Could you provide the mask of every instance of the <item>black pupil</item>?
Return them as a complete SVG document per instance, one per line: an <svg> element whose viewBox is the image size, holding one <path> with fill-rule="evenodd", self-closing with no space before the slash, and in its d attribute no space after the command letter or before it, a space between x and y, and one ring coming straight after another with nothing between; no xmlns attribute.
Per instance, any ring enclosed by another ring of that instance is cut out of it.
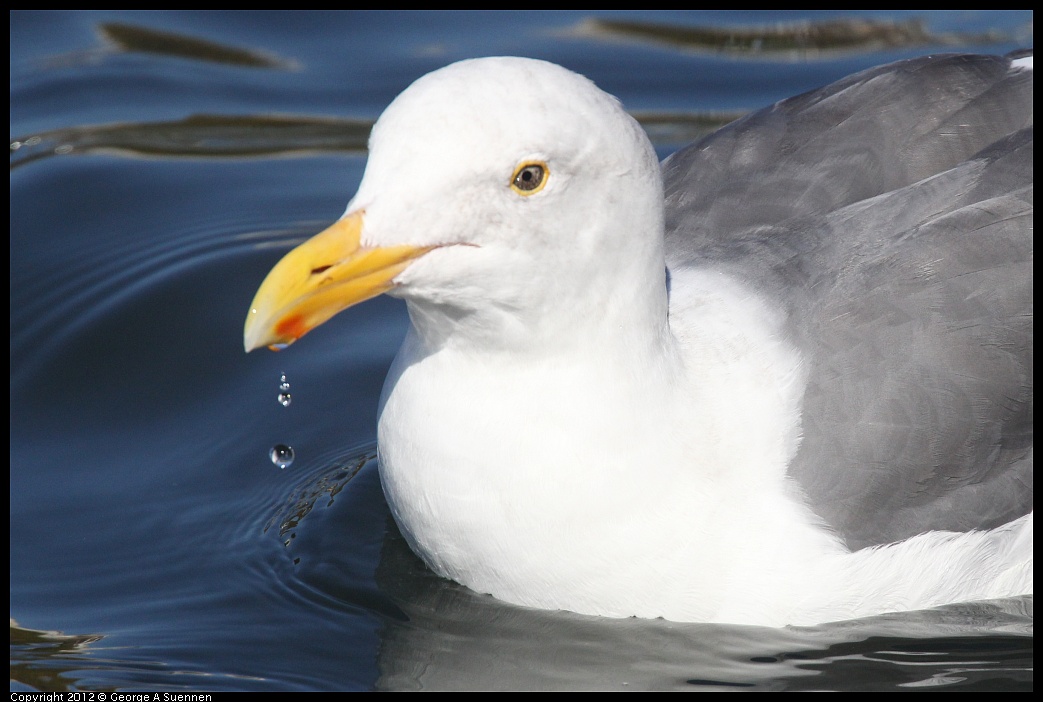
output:
<svg viewBox="0 0 1043 702"><path fill-rule="evenodd" d="M542 179L543 170L540 166L532 165L524 168L519 172L515 180L515 185L522 190L533 190L539 185Z"/></svg>

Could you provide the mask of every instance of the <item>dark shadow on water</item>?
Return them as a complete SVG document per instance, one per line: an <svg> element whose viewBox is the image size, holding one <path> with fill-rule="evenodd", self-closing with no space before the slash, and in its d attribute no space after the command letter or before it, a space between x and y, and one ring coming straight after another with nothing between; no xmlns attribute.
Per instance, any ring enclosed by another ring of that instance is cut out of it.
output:
<svg viewBox="0 0 1043 702"><path fill-rule="evenodd" d="M1009 36L995 30L977 34L949 32L931 32L923 18L912 18L904 21L880 20L862 17L851 17L819 21L781 22L763 25L688 25L605 18L589 18L572 29L575 35L653 43L688 52L725 55L731 58L785 61L803 61L833 59L839 56L869 53L886 50L934 46L941 47L969 44L994 44L1010 40Z"/></svg>

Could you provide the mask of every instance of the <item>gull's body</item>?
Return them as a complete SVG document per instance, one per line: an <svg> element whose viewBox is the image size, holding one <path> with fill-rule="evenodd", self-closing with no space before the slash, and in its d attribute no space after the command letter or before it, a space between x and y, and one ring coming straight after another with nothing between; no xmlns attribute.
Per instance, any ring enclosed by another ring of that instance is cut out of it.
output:
<svg viewBox="0 0 1043 702"><path fill-rule="evenodd" d="M412 326L384 386L378 432L381 477L391 510L411 547L436 573L512 603L592 614L762 624L809 623L1032 592L1031 380L1032 132L1031 61L966 56L922 59L877 69L753 115L671 157L661 171L645 135L615 100L578 75L544 62L504 58L462 62L423 77L392 103L374 128L366 175L343 220L281 262L258 293L246 327L247 347L289 343L342 308L385 290L407 299Z"/></svg>

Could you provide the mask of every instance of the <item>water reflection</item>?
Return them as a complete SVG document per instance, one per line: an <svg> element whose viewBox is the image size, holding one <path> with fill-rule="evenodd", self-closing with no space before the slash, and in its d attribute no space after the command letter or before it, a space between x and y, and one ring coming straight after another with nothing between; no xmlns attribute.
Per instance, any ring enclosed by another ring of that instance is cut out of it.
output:
<svg viewBox="0 0 1043 702"><path fill-rule="evenodd" d="M857 65L751 63L702 54L611 24L623 18L729 28L739 14L681 15L666 13L439 13L16 12L11 13L11 615L11 688L69 690L557 688L658 689L839 689L919 686L1031 688L1031 598L796 631L603 619L511 607L432 576L410 553L391 524L376 470L375 413L382 380L407 323L399 301L375 299L293 352L293 412L270 400L284 357L242 353L241 313L267 269L287 250L338 217L359 180L371 121L408 82L438 65L471 55L524 53L568 64L621 95L664 152L758 106L850 73ZM272 470L266 452L288 436L297 456L292 470ZM559 33L590 15L603 29L589 38Z"/></svg>
<svg viewBox="0 0 1043 702"><path fill-rule="evenodd" d="M655 43L690 52L727 55L732 58L793 61L824 60L840 56L875 52L888 49L975 44L987 45L1012 40L1011 36L995 30L978 33L932 32L923 18L912 18L902 21L856 17L819 21L780 22L763 25L685 25L610 18L590 18L576 25L573 31L577 36L592 36Z"/></svg>
<svg viewBox="0 0 1043 702"><path fill-rule="evenodd" d="M433 576L415 557L391 525L377 573L377 582L408 619L388 622L382 639L379 687L394 690L568 689L581 690L806 690L889 689L945 686L953 691L983 685L1003 689L1032 689L1032 598L957 605L921 612L909 612L812 627L773 628L628 619L615 620L509 606Z"/></svg>
<svg viewBox="0 0 1043 702"><path fill-rule="evenodd" d="M298 63L254 49L240 48L182 33L162 31L145 26L121 22L102 22L97 25L99 36L116 50L178 57L192 60L254 68L283 69L298 67Z"/></svg>

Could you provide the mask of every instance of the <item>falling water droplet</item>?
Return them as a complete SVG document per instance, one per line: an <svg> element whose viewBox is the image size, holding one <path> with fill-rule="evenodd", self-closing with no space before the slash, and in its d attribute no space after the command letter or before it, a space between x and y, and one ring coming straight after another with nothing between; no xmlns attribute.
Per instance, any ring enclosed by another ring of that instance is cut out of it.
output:
<svg viewBox="0 0 1043 702"><path fill-rule="evenodd" d="M291 465L294 459L294 452L291 446L281 444L277 444L271 448L269 454L270 458L273 463L280 468L283 469Z"/></svg>
<svg viewBox="0 0 1043 702"><path fill-rule="evenodd" d="M281 469L285 469L293 463L294 459L294 451L289 445L281 444L277 444L270 449L269 455L272 462ZM290 385L288 381L286 372L280 373L278 401L281 406L286 407L291 404Z"/></svg>
<svg viewBox="0 0 1043 702"><path fill-rule="evenodd" d="M280 374L279 389L279 393L277 397L278 402L284 407L287 407L291 404L292 398L289 392L291 386L288 381L286 373L284 372Z"/></svg>

